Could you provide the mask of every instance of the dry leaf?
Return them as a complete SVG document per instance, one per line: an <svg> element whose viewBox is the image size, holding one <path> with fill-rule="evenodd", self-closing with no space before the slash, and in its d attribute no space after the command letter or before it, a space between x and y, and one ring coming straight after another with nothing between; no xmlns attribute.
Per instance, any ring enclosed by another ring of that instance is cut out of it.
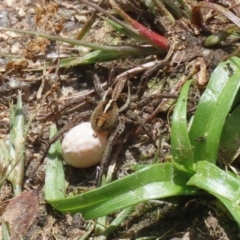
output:
<svg viewBox="0 0 240 240"><path fill-rule="evenodd" d="M20 195L10 200L10 201L7 206L3 215L4 220L9 223L10 227L11 235L11 240L19 240L19 236L24 236L35 219L38 208L38 196L36 191L26 191L28 192L24 192Z"/></svg>

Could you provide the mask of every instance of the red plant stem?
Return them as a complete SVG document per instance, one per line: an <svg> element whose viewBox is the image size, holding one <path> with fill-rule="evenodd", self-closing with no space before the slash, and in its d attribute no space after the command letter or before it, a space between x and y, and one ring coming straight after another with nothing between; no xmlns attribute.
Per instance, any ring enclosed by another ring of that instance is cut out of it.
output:
<svg viewBox="0 0 240 240"><path fill-rule="evenodd" d="M118 6L114 0L109 0L110 4L112 5L113 9L115 9L120 16L135 29L143 36L147 38L154 46L159 47L162 49L167 50L168 50L169 46L169 42L168 39L150 30L144 26L133 19L129 16Z"/></svg>

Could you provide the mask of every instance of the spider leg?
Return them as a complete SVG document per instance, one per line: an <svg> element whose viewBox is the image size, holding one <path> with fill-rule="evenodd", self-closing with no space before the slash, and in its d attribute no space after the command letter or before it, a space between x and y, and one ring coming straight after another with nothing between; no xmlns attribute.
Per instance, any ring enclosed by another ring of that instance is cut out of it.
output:
<svg viewBox="0 0 240 240"><path fill-rule="evenodd" d="M126 116L130 119L135 121L136 122L137 122L147 135L153 144L156 149L158 149L158 147L155 141L154 140L150 130L148 126L147 128L146 122L139 116L130 110L126 113Z"/></svg>
<svg viewBox="0 0 240 240"><path fill-rule="evenodd" d="M101 85L100 80L100 79L97 74L94 74L93 77L93 79L95 90L97 93L101 98L102 100L103 96L104 98L105 92Z"/></svg>
<svg viewBox="0 0 240 240"><path fill-rule="evenodd" d="M131 101L131 88L129 80L128 83L128 92L126 101L123 106L122 105L119 109L119 112L121 112L125 110L129 105Z"/></svg>
<svg viewBox="0 0 240 240"><path fill-rule="evenodd" d="M120 120L118 125L116 129L114 131L110 136L105 150L103 154L103 155L100 167L100 172L98 178L98 186L102 185L101 184L103 175L106 171L107 164L109 163L109 158L112 151L113 146L116 142L121 133L123 132L125 128L125 124L124 121Z"/></svg>
<svg viewBox="0 0 240 240"><path fill-rule="evenodd" d="M163 98L173 98L173 99L178 97L178 95L174 94L168 94L158 93L160 94L155 94L148 97L144 98L138 102L136 103L134 103L134 102L130 104L130 108L133 109L140 108L145 106L150 103L154 100L158 98L160 99Z"/></svg>

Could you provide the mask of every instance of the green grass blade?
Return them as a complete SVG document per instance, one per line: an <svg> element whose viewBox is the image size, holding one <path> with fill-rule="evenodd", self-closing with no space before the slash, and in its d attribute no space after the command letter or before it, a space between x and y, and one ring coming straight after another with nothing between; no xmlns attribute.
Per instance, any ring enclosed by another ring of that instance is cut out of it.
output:
<svg viewBox="0 0 240 240"><path fill-rule="evenodd" d="M61 155L61 144L59 140L52 144L51 146L47 156L47 162L45 180L45 197L47 201L50 199L55 199L64 198L65 196L65 183L64 174L63 163ZM57 130L55 125L52 125L50 129L50 138L56 134Z"/></svg>
<svg viewBox="0 0 240 240"><path fill-rule="evenodd" d="M193 164L194 162L193 157L192 146L191 146L188 134L187 121L186 115L187 111L187 101L189 88L192 82L192 80L187 82L186 82L182 88L180 95L176 104L172 118L171 135L171 150L173 157L174 161L182 165L187 169L189 169L193 170Z"/></svg>
<svg viewBox="0 0 240 240"><path fill-rule="evenodd" d="M143 42L147 41L145 40L147 39L138 33L129 29L126 29L124 26L120 25L114 21L110 20L112 19L104 18L103 16L103 19L111 25L114 29L123 34L131 38L135 39L139 41Z"/></svg>
<svg viewBox="0 0 240 240"><path fill-rule="evenodd" d="M145 56L156 54L156 48L150 47L139 47L139 49L137 50L133 48L134 49L129 49L121 52L117 51L104 51L100 50L92 52L89 53L82 57L73 57L65 59L60 60L60 62L59 66L61 67L65 67L74 66L82 64L92 64L100 62L112 61L113 60L122 59L130 57Z"/></svg>
<svg viewBox="0 0 240 240"><path fill-rule="evenodd" d="M207 88L201 98L192 124L189 133L191 144L193 148L194 158L195 161L206 160L210 162L215 163L216 162L219 143L222 130L225 120L231 108L235 98L240 86L240 58L234 57L227 61L220 63L213 73ZM195 139L202 139L202 141L198 141Z"/></svg>
<svg viewBox="0 0 240 240"><path fill-rule="evenodd" d="M232 163L237 155L237 151L239 150L240 146L240 130L239 126L240 112L240 105L238 105L231 114L230 114L225 123L223 129L220 142L220 154L224 161L229 164Z"/></svg>
<svg viewBox="0 0 240 240"><path fill-rule="evenodd" d="M240 185L240 179L239 179L231 174L224 171L215 165L206 161L199 161L196 165L196 174L193 175L190 179L187 184L192 186L196 186L208 192L217 197L220 196L225 198L231 201L235 201L235 197Z"/></svg>
<svg viewBox="0 0 240 240"><path fill-rule="evenodd" d="M191 10L189 10L189 5L186 4L185 1L178 1L181 2L181 7L175 2L177 1L169 0L171 1L167 0L163 0L163 2L167 7L172 14L179 19L182 18L190 19L191 14Z"/></svg>
<svg viewBox="0 0 240 240"><path fill-rule="evenodd" d="M126 208L119 213L116 217L109 225L105 231L104 231L102 235L106 237L107 240L107 238L125 219L129 216L130 216L131 213L134 207L134 204L133 206Z"/></svg>
<svg viewBox="0 0 240 240"><path fill-rule="evenodd" d="M193 186L195 186L204 190L215 196L217 198L226 206L237 222L240 223L240 205L239 207L240 179L234 176L233 175L222 170L215 165L206 161L199 161L196 165L196 174L192 177L190 179L187 184Z"/></svg>
<svg viewBox="0 0 240 240"><path fill-rule="evenodd" d="M231 214L235 220L239 227L240 227L240 206L238 205L233 205L231 200L230 202L229 200L219 196L218 198L225 206Z"/></svg>
<svg viewBox="0 0 240 240"><path fill-rule="evenodd" d="M10 28L0 27L0 30L10 31L15 32L21 34L26 34L32 36L36 36L41 37L54 41L58 41L67 43L73 45L88 47L95 50L110 51L114 52L133 51L141 51L141 47L136 45L135 46L127 45L126 46L122 45L118 45L113 46L109 45L103 45L87 42L74 39L70 38L66 38L54 35L47 34L39 32L25 30L17 29ZM157 51L157 49L154 50Z"/></svg>
<svg viewBox="0 0 240 240"><path fill-rule="evenodd" d="M166 163L162 164L156 164L145 168L128 176L99 188L82 194L77 196L65 199L51 200L47 200L53 207L62 212L67 212L74 213L81 212L86 219L96 218L136 204L148 200L180 195L188 195L196 193L196 189L185 184L188 181L189 177L186 173L178 170L170 163Z"/></svg>

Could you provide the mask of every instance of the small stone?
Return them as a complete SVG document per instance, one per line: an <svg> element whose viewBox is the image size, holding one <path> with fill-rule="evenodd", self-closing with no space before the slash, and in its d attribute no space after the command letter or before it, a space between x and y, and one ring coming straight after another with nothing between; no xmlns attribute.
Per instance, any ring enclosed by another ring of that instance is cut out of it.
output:
<svg viewBox="0 0 240 240"><path fill-rule="evenodd" d="M11 47L11 53L14 54L19 53L19 45L17 42L15 45L14 43Z"/></svg>
<svg viewBox="0 0 240 240"><path fill-rule="evenodd" d="M0 11L0 26L3 27L10 27L11 24L9 12L6 8L1 10Z"/></svg>
<svg viewBox="0 0 240 240"><path fill-rule="evenodd" d="M6 4L8 7L12 7L15 3L17 1L13 0L5 0Z"/></svg>
<svg viewBox="0 0 240 240"><path fill-rule="evenodd" d="M28 14L35 14L35 12L36 12L34 8L30 7L29 7L27 11Z"/></svg>
<svg viewBox="0 0 240 240"><path fill-rule="evenodd" d="M87 19L86 16L80 15L76 15L74 16L78 21L78 22L82 23L86 23Z"/></svg>
<svg viewBox="0 0 240 240"><path fill-rule="evenodd" d="M24 17L26 14L26 13L21 7L18 12L18 14L20 17Z"/></svg>
<svg viewBox="0 0 240 240"><path fill-rule="evenodd" d="M23 0L24 7L25 6L27 6L31 4L31 0Z"/></svg>

